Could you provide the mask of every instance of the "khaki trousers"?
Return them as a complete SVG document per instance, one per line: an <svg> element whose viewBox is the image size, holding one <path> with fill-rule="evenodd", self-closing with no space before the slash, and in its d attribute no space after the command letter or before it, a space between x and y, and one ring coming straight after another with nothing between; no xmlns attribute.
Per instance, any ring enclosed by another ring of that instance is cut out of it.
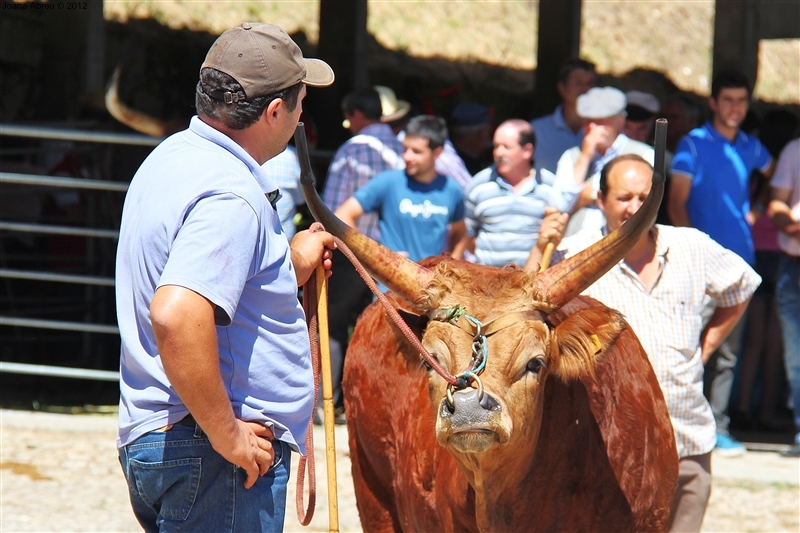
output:
<svg viewBox="0 0 800 533"><path fill-rule="evenodd" d="M701 527L711 491L711 452L703 455L686 457L680 459L678 486L673 501L668 532L699 532Z"/></svg>

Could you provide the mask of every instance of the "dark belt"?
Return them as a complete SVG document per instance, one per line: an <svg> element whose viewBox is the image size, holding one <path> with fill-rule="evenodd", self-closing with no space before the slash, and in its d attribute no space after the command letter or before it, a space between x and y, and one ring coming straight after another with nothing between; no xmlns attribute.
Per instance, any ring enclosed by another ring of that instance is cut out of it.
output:
<svg viewBox="0 0 800 533"><path fill-rule="evenodd" d="M178 421L174 425L179 425L188 426L193 428L197 426L197 424L194 418L191 414L187 414L185 417ZM273 435L272 437L268 437L268 440L275 440ZM167 426L170 427L172 426Z"/></svg>
<svg viewBox="0 0 800 533"><path fill-rule="evenodd" d="M195 427L197 424L195 420L191 414L187 414L186 416L174 424L176 424L188 426Z"/></svg>

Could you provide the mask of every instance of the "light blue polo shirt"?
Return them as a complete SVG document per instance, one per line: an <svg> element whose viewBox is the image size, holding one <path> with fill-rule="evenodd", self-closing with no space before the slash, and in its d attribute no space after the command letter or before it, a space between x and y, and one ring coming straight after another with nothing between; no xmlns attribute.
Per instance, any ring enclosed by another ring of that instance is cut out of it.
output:
<svg viewBox="0 0 800 533"><path fill-rule="evenodd" d="M708 122L701 127L694 129L680 140L672 164L672 172L686 175L692 180L690 193L686 205L693 227L705 232L718 243L736 253L752 265L756 261L751 229L745 217L750 210L749 187L752 170L766 171L771 162L770 154L758 139L740 131L732 143Z"/></svg>
<svg viewBox="0 0 800 533"><path fill-rule="evenodd" d="M165 285L180 285L201 294L217 306L216 315L221 375L237 418L272 426L276 437L304 454L306 433L313 406L313 379L305 318L297 297L297 280L291 261L291 253L277 213L265 195L278 187L246 152L231 139L194 117L189 128L166 139L147 157L133 179L124 204L117 257L116 280L117 311L121 337L121 389L118 446L127 445L145 433L182 419L188 412L165 375L151 326L149 307L156 289Z"/></svg>
<svg viewBox="0 0 800 533"><path fill-rule="evenodd" d="M537 169L545 169L555 174L558 162L563 153L573 147L581 145L584 137L584 132L582 128L575 134L563 119L563 105L559 105L552 114L535 119L531 123L536 135L536 144L534 154L534 158Z"/></svg>

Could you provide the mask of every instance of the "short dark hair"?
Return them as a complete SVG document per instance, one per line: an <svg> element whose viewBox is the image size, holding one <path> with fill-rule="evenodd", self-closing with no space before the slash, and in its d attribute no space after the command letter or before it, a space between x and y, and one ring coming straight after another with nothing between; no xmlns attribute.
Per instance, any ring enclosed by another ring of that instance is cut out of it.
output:
<svg viewBox="0 0 800 533"><path fill-rule="evenodd" d="M346 113L351 114L359 110L367 119L379 121L382 115L382 108L379 94L375 89L370 87L356 90L346 95L342 101L342 110Z"/></svg>
<svg viewBox="0 0 800 533"><path fill-rule="evenodd" d="M441 117L428 115L420 115L411 119L405 129L406 136L422 137L427 139L431 150L444 146L445 142L448 137L448 132L445 120Z"/></svg>
<svg viewBox="0 0 800 533"><path fill-rule="evenodd" d="M685 93L676 93L668 98L665 103L665 105L669 103L674 103L680 106L684 114L688 117L698 120L700 116L700 107L697 102Z"/></svg>
<svg viewBox="0 0 800 533"><path fill-rule="evenodd" d="M736 89L743 88L747 90L748 96L751 94L751 88L749 79L739 71L731 70L721 72L714 77L711 88L711 94L712 98L716 99L723 88L731 88Z"/></svg>
<svg viewBox="0 0 800 533"><path fill-rule="evenodd" d="M564 84L565 84L572 73L577 70L582 70L594 73L596 72L596 67L594 63L580 58L574 57L566 60L561 67L558 74L558 82Z"/></svg>
<svg viewBox="0 0 800 533"><path fill-rule="evenodd" d="M649 167L652 172L653 166L647 161L639 155L635 154L625 154L616 157L604 165L600 174L599 185L599 189L605 196L608 192L608 177L614 166L615 166L619 163L626 161L634 161L643 163Z"/></svg>
<svg viewBox="0 0 800 533"><path fill-rule="evenodd" d="M196 87L195 104L198 115L214 119L235 130L243 130L256 122L270 103L277 99L282 99L289 111L294 111L297 105L302 83L298 83L280 91L269 95L255 96L247 99L242 86L232 77L211 67L201 69L200 78ZM227 103L217 95L229 92L234 101Z"/></svg>

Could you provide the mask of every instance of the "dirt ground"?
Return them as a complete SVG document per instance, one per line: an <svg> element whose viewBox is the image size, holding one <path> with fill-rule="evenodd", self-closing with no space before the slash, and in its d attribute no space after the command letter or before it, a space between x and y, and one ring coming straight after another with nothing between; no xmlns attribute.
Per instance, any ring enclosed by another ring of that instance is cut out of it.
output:
<svg viewBox="0 0 800 533"><path fill-rule="evenodd" d="M129 507L126 485L117 460L115 445L116 414L72 415L10 410L0 410L0 531L118 532L141 531ZM733 459L714 457L713 467L715 476L711 500L702 531L781 532L797 532L800 528L800 459L786 459L773 452L751 452L744 457ZM299 526L294 503L297 457L293 457L293 477L290 484L285 530L289 532L328 531L328 513L325 471L325 446L322 428L316 428L315 437L318 494L315 516L309 527ZM344 532L361 531L353 492L345 427L336 426L336 441L338 481L339 529Z"/></svg>

